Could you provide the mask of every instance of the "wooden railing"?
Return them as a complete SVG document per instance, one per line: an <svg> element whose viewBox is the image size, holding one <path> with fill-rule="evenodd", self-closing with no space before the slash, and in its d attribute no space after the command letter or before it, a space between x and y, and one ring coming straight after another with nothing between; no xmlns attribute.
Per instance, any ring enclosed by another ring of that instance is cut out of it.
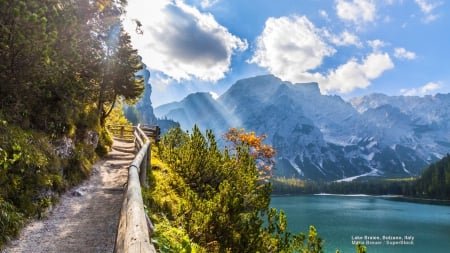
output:
<svg viewBox="0 0 450 253"><path fill-rule="evenodd" d="M133 134L134 131L136 127L131 125L108 125L107 127L109 132L115 136L116 137L123 139L133 139L135 138Z"/></svg>
<svg viewBox="0 0 450 253"><path fill-rule="evenodd" d="M138 152L128 169L128 180L121 210L114 253L135 253L135 252L150 253L157 252L150 241L150 236L149 231L152 232L153 228L150 220L147 216L144 209L141 187L147 187L147 171L150 167L151 149L151 143L147 134L155 140L159 140L159 128L142 128L138 125L137 127L133 127L133 134L135 138L135 146ZM119 135L126 136L125 131L125 126L113 126L119 128ZM108 129L114 129L111 125Z"/></svg>

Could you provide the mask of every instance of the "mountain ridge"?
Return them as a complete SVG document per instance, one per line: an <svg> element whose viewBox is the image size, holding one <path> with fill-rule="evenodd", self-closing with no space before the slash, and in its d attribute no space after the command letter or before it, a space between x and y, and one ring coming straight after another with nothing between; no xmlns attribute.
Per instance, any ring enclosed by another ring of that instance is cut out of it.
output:
<svg viewBox="0 0 450 253"><path fill-rule="evenodd" d="M424 97L392 97L382 94L375 94L346 101L335 95L321 95L317 83L297 84L286 82L272 75L264 75L239 80L215 101L209 93L199 93L191 94L181 101L155 108L155 114L159 117L171 118L179 122L185 130L190 130L195 123L203 130L212 129L217 135L221 135L231 127L244 128L260 134L268 134L267 142L271 144L278 150L276 175L294 177L317 180L352 180L356 178L372 176L391 177L417 176L423 168L450 152L450 139L444 134L450 130L450 110L442 107L450 108L450 94Z"/></svg>

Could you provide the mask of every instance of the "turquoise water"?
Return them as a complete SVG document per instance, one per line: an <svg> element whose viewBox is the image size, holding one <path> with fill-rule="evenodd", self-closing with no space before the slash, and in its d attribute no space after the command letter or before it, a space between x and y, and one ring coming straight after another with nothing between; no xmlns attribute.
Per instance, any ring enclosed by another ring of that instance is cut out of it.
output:
<svg viewBox="0 0 450 253"><path fill-rule="evenodd" d="M318 231L320 237L325 240L325 252L333 253L338 249L343 253L356 252L354 242L361 241L368 246L368 253L406 253L422 252L445 253L450 252L450 206L443 206L394 201L376 197L364 196L309 195L301 196L272 196L271 206L284 210L288 218L288 227L290 231L295 233L308 231L309 225L314 225Z"/></svg>

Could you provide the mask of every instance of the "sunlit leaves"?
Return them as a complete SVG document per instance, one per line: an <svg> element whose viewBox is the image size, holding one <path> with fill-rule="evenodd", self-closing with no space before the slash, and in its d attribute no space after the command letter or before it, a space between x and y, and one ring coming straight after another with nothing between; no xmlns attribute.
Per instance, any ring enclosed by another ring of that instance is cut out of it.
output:
<svg viewBox="0 0 450 253"><path fill-rule="evenodd" d="M270 179L273 175L272 171L274 164L275 149L270 145L264 144L263 142L266 137L266 135L257 136L254 131L246 132L242 129L231 128L228 132L224 134L224 138L232 143L232 149L237 149L237 147L248 148L251 156L255 161L257 166L260 170L259 171L259 180L264 181Z"/></svg>
<svg viewBox="0 0 450 253"><path fill-rule="evenodd" d="M264 136L256 136L253 132L247 133L242 130L231 129L226 137L233 144L232 149L219 150L212 132L207 130L206 137L195 126L191 133L185 132L178 128L171 129L161 140L159 154L177 176L170 176L170 181L176 181L173 186L179 195L184 201L173 201L183 204L176 208L177 213L171 213L174 217L173 223L177 226L182 226L194 243L200 246L207 252L291 252L317 253L322 252L322 241L314 227L310 227L308 236L301 234L295 235L288 231L288 222L285 213L269 207L271 188L269 183L261 184L261 167L256 164L256 159L272 159L274 154L273 149L263 144Z"/></svg>

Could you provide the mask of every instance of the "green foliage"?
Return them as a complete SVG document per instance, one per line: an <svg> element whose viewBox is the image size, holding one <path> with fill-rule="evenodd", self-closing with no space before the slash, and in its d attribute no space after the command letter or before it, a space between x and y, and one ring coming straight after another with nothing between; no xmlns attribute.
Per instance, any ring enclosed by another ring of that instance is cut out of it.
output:
<svg viewBox="0 0 450 253"><path fill-rule="evenodd" d="M23 224L25 219L32 217L40 217L43 210L56 200L55 192L61 192L65 187L61 169L62 163L57 157L52 147L48 138L41 134L30 131L24 131L17 127L9 124L2 118L0 113L0 185L1 223L2 235L0 238L0 246L4 243L6 239L16 235L18 230Z"/></svg>
<svg viewBox="0 0 450 253"><path fill-rule="evenodd" d="M128 120L124 112L123 106L123 102L122 101L118 101L108 117L107 119L106 117L106 125L125 125L129 126L133 125L137 125L137 122L133 122L133 123Z"/></svg>
<svg viewBox="0 0 450 253"><path fill-rule="evenodd" d="M419 179L415 182L414 193L416 196L423 197L431 198L444 199L450 200L450 155L448 155L436 163L431 165L426 169L423 172Z"/></svg>
<svg viewBox="0 0 450 253"><path fill-rule="evenodd" d="M95 151L98 156L102 157L109 153L111 147L113 143L113 140L111 136L107 130L106 131L105 127L102 127L100 130L99 134L99 138L97 146Z"/></svg>
<svg viewBox="0 0 450 253"><path fill-rule="evenodd" d="M260 171L248 146L244 145L237 145L233 154L219 150L213 134L208 130L205 137L196 126L191 133L184 132L178 128L171 129L162 139L159 145L158 152L152 151L153 156L152 160L153 168L149 176L150 188L144 192L144 199L150 210L157 227L162 226L152 237L161 251L166 252L178 252L182 250L194 252L193 248L189 249L187 242L195 246L195 252L321 252L322 246L322 240L317 236L317 232L312 226L307 237L303 234L294 235L287 230L287 219L284 213L273 208L269 208L271 185L260 180Z"/></svg>
<svg viewBox="0 0 450 253"><path fill-rule="evenodd" d="M77 123L81 129L84 123L90 126L94 123L103 125L117 98L122 97L130 101L139 97L143 90L142 78L135 78L135 72L142 67L136 50L131 47L130 36L124 32L120 19L127 1L101 0L103 4L97 5L101 1L37 0L0 1L0 64L0 93L2 98L0 108L6 115L8 121L25 129L36 129L56 136L67 135ZM95 119L87 114L95 112Z"/></svg>
<svg viewBox="0 0 450 253"><path fill-rule="evenodd" d="M67 165L64 167L63 172L64 178L66 179L69 186L73 186L78 184L89 177L91 172L92 166L92 162L95 158L95 153L92 146L82 143L78 143L73 153L68 159Z"/></svg>
<svg viewBox="0 0 450 253"><path fill-rule="evenodd" d="M366 246L364 246L358 243L356 246L357 253L366 253L367 251Z"/></svg>
<svg viewBox="0 0 450 253"><path fill-rule="evenodd" d="M105 154L112 142L108 134L101 126L110 112L107 107L112 108L118 97L131 101L139 96L143 88L141 78L135 78L135 72L142 66L136 52L131 46L129 35L124 32L120 21L126 1L118 0L82 0L78 1L64 0L16 0L12 1L0 0L0 199L2 207L2 227L0 245L16 231L21 223L17 221L31 217L40 217L44 209L57 199L56 194L88 177L90 173L91 163L96 157L92 144L85 144L93 132L99 133L99 144L96 152L101 155ZM58 157L52 144L69 137L75 145L75 149L62 157Z"/></svg>
<svg viewBox="0 0 450 253"><path fill-rule="evenodd" d="M23 226L24 222L23 216L15 207L15 206L7 202L0 198L0 249L5 242L11 239L11 237L18 235L19 229Z"/></svg>
<svg viewBox="0 0 450 253"><path fill-rule="evenodd" d="M395 179L374 179L366 181L336 182L316 182L296 179L294 178L274 178L270 181L274 184L274 193L279 194L307 194L324 192L338 194L358 194L381 195L401 195L409 197L431 199L450 200L450 156L448 155L441 160L431 165L423 171L421 176L417 178L412 177Z"/></svg>
<svg viewBox="0 0 450 253"><path fill-rule="evenodd" d="M170 253L174 252L187 253L193 253L200 252L201 248L197 245L195 243L191 243L189 237L186 232L182 229L171 226L169 221L166 219L157 224L156 228L156 232L152 236L152 243L158 248L159 252Z"/></svg>

